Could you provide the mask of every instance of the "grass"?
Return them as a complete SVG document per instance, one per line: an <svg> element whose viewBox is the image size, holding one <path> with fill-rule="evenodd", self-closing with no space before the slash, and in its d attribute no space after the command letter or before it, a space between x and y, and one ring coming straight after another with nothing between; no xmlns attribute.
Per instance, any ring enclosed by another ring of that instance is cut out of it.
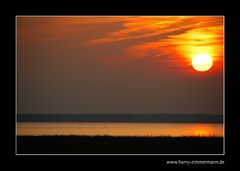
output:
<svg viewBox="0 0 240 171"><path fill-rule="evenodd" d="M154 137L112 136L17 136L17 153L20 154L223 154L223 137Z"/></svg>

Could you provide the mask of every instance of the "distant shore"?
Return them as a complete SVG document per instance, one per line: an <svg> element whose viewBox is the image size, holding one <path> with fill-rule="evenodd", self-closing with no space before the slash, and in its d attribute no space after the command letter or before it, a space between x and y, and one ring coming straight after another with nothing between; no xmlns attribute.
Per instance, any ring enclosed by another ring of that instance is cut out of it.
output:
<svg viewBox="0 0 240 171"><path fill-rule="evenodd" d="M17 136L17 154L223 154L223 137L124 137L102 136Z"/></svg>
<svg viewBox="0 0 240 171"><path fill-rule="evenodd" d="M217 123L222 124L223 122L223 115L203 114L17 114L17 122L119 122L140 123Z"/></svg>

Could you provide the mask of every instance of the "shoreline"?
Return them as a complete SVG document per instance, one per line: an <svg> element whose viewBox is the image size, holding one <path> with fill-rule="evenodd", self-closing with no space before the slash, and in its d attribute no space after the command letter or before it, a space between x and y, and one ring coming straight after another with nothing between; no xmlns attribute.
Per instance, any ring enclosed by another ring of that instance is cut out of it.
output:
<svg viewBox="0 0 240 171"><path fill-rule="evenodd" d="M17 136L17 154L223 154L223 137L170 137L166 136L162 137L138 137L108 136Z"/></svg>

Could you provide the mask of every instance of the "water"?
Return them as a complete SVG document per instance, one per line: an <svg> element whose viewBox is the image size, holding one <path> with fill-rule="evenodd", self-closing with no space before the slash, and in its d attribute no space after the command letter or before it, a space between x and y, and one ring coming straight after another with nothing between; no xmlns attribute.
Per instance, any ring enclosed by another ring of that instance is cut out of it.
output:
<svg viewBox="0 0 240 171"><path fill-rule="evenodd" d="M78 135L101 135L122 136L218 136L223 137L223 124L215 124L181 123L92 123L70 122L18 122L16 131L17 135Z"/></svg>

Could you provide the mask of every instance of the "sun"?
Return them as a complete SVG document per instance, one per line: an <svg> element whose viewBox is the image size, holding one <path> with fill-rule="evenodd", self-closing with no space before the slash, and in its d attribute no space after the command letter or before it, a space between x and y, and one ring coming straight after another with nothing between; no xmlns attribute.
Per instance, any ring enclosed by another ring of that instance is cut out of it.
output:
<svg viewBox="0 0 240 171"><path fill-rule="evenodd" d="M210 55L206 54L197 54L193 56L192 61L192 65L195 70L198 71L202 72L207 71L211 68L213 64L212 57Z"/></svg>

